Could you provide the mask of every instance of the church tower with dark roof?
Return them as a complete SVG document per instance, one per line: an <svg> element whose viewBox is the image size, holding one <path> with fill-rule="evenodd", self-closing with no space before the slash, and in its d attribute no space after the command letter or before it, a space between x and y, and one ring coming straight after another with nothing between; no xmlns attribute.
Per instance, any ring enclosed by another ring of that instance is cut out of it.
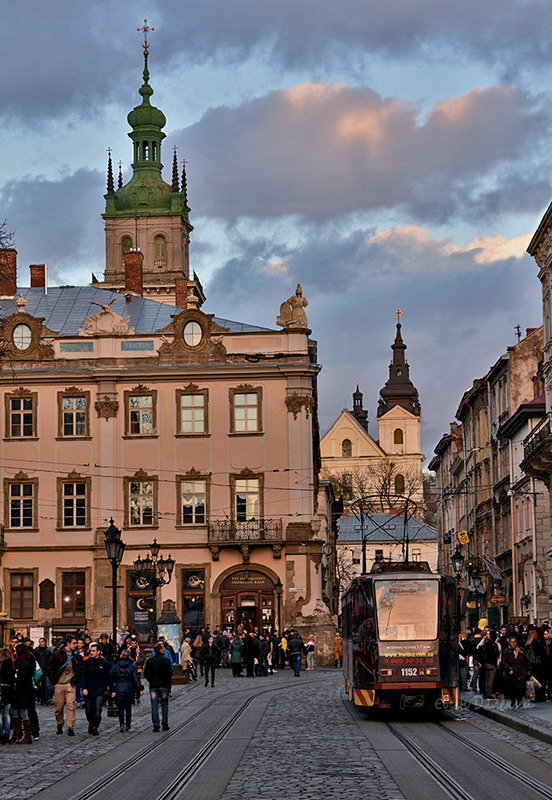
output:
<svg viewBox="0 0 552 800"><path fill-rule="evenodd" d="M176 147L173 152L172 179L170 184L163 180L161 154L166 118L163 112L150 103L154 90L149 84L147 27L145 27L143 84L138 90L142 100L126 117L132 130L128 134L132 141L132 177L123 185L120 169L117 189L114 188L112 158L109 150L105 213L106 263L103 281L92 280L96 287L125 292L125 252L137 251L141 252L143 296L175 305L192 290L200 305L204 299L201 286L195 274L190 275L189 258L190 233L194 229L189 220L185 166L179 181Z"/></svg>
<svg viewBox="0 0 552 800"><path fill-rule="evenodd" d="M391 347L393 354L391 363L389 367L389 377L385 385L381 390L377 414L378 419L396 405L408 410L412 415L421 416L421 410L418 393L409 376L409 365L405 358L406 346L403 341L401 333L401 325L399 321L396 326L396 335L395 340Z"/></svg>
<svg viewBox="0 0 552 800"><path fill-rule="evenodd" d="M392 359L389 369L389 378L381 390L377 413L380 445L389 456L403 456L408 462L411 456L413 461L408 471L421 469L420 451L421 447L421 408L417 389L410 379L409 366L405 356L406 347L401 334L401 324L397 321L395 342L391 345ZM398 318L403 313L396 311Z"/></svg>

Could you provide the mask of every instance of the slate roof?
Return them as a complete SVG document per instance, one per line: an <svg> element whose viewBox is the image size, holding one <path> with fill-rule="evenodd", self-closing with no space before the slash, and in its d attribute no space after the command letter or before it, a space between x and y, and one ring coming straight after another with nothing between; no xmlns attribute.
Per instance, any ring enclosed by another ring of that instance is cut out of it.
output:
<svg viewBox="0 0 552 800"><path fill-rule="evenodd" d="M368 542L379 542L402 541L403 533L403 517L387 514L372 514L364 518L365 533ZM353 514L337 519L338 535L338 543L362 543L362 538L360 527L360 520ZM409 540L438 541L438 533L436 529L415 518L409 518L407 526ZM383 530L377 527L382 526Z"/></svg>
<svg viewBox="0 0 552 800"><path fill-rule="evenodd" d="M84 317L96 315L100 309L90 301L105 305L114 297L115 301L111 307L115 313L125 317L130 315L129 328L134 328L137 335L151 334L171 323L171 315L178 314L182 310L158 301L132 295L129 304L123 294L109 290L88 286L65 286L61 287L48 287L47 295L42 288L18 288L15 300L21 294L27 301L24 311L36 317L43 318L45 326L65 337L79 336L79 328L84 328ZM274 330L215 317L212 319L219 325L230 329L231 333L265 332ZM14 300L0 300L0 318L8 317L18 310Z"/></svg>

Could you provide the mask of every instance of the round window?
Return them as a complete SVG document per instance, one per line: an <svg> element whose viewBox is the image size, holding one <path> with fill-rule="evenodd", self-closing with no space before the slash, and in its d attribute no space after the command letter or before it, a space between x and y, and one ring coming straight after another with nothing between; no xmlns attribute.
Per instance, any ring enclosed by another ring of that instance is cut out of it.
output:
<svg viewBox="0 0 552 800"><path fill-rule="evenodd" d="M194 321L190 321L185 325L184 330L184 340L187 345L193 347L197 346L200 342L202 337L202 329L198 322Z"/></svg>
<svg viewBox="0 0 552 800"><path fill-rule="evenodd" d="M13 331L13 342L15 347L20 350L26 350L30 346L32 339L32 330L25 324L18 324Z"/></svg>

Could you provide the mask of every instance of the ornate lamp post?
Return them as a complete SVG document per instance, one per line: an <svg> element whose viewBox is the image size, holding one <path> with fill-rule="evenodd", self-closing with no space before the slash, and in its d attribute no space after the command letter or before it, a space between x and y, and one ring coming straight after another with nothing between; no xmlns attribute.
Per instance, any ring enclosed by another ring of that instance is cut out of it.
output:
<svg viewBox="0 0 552 800"><path fill-rule="evenodd" d="M460 592L460 585L462 570L465 558L457 545L455 552L451 557L451 561L457 585L457 605L458 623L460 624L461 613Z"/></svg>
<svg viewBox="0 0 552 800"><path fill-rule="evenodd" d="M279 577L275 585L275 589L277 602L278 616L278 628L279 638L281 638L281 632L282 634L281 625L281 598L283 590L283 585Z"/></svg>
<svg viewBox="0 0 552 800"><path fill-rule="evenodd" d="M117 573L120 562L121 563L126 545L121 538L121 532L114 524L113 518L111 518L109 526L105 533L105 546L108 559L111 563L112 569L112 610L113 642L115 649L117 645Z"/></svg>
<svg viewBox="0 0 552 800"><path fill-rule="evenodd" d="M170 554L166 559L159 555L160 546L155 539L150 546L151 557L148 555L143 559L139 556L134 562L135 571L143 575L148 579L149 585L152 589L154 602L154 630L155 638L157 638L157 588L167 584L171 581L175 563Z"/></svg>

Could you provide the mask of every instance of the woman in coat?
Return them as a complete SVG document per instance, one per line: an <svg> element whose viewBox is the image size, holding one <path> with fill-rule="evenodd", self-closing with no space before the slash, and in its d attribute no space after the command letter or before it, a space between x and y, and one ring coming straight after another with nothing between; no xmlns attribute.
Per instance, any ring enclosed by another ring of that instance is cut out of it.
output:
<svg viewBox="0 0 552 800"><path fill-rule="evenodd" d="M546 652L546 647L544 639L542 635L542 629L537 628L529 631L526 646L526 653L530 663L531 671L531 675L542 685L535 690L535 697L534 702L542 702L546 700L545 691L545 687L546 679L545 674Z"/></svg>
<svg viewBox="0 0 552 800"><path fill-rule="evenodd" d="M521 707L526 688L526 682L530 675L530 663L524 651L520 646L517 638L513 635L508 641L509 646L503 651L501 662L505 674L507 689L507 693L511 700L511 707Z"/></svg>
<svg viewBox="0 0 552 800"><path fill-rule="evenodd" d="M18 644L15 651L16 655L14 665L16 678L11 712L13 725L13 732L9 743L32 744L32 738L29 717L29 708L34 707L35 697L34 675L36 667L36 659L25 644ZM20 735L23 730L25 736L20 740Z"/></svg>
<svg viewBox="0 0 552 800"><path fill-rule="evenodd" d="M180 650L181 663L182 667L187 673L189 680L197 681L197 677L192 656L191 637L186 637L183 641Z"/></svg>
<svg viewBox="0 0 552 800"><path fill-rule="evenodd" d="M115 664L111 672L112 688L112 696L115 700L119 712L120 732L129 731L131 727L132 705L134 701L135 697L139 697L143 692L143 687L140 680L135 662L131 659L131 655L128 649L122 651L119 659Z"/></svg>
<svg viewBox="0 0 552 800"><path fill-rule="evenodd" d="M231 663L233 677L242 677L242 659L243 641L241 636L236 636L231 643L229 652L230 654L230 665Z"/></svg>
<svg viewBox="0 0 552 800"><path fill-rule="evenodd" d="M7 745L9 741L9 737L11 726L11 707L13 698L15 682L15 670L12 659L11 652L8 648L0 649L0 745Z"/></svg>

